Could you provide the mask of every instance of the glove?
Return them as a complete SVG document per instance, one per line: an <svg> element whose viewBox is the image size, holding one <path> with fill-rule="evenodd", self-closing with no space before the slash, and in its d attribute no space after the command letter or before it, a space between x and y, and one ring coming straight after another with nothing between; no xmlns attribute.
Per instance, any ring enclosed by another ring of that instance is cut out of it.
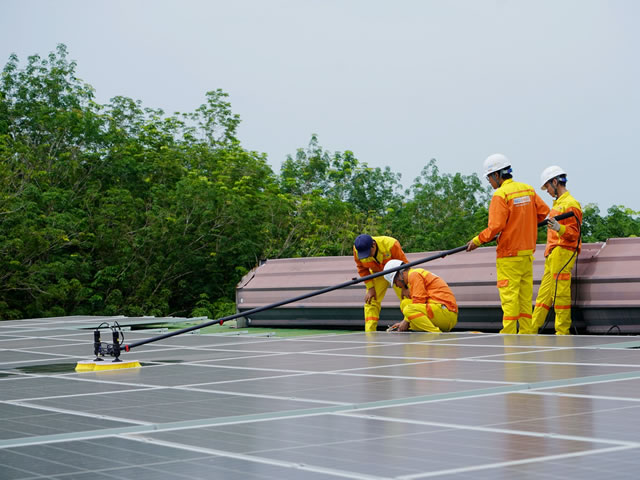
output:
<svg viewBox="0 0 640 480"><path fill-rule="evenodd" d="M548 220L547 226L548 228L557 232L560 230L560 225L558 221L555 218L551 217Z"/></svg>

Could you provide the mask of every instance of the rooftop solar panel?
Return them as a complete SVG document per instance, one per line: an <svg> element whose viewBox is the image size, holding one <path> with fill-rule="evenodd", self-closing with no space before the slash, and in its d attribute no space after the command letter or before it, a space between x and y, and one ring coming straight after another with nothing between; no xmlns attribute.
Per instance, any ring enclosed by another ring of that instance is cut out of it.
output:
<svg viewBox="0 0 640 480"><path fill-rule="evenodd" d="M472 479L637 478L640 461L640 348L640 338L629 336L518 336L465 333L448 334L363 332L283 338L242 335L183 335L144 345L121 357L140 359L143 368L75 373L75 362L92 358L92 334L86 325L113 318L63 318L0 322L0 478L7 479L234 479ZM147 338L149 332L125 332L129 341ZM159 319L140 319L144 323L164 323Z"/></svg>

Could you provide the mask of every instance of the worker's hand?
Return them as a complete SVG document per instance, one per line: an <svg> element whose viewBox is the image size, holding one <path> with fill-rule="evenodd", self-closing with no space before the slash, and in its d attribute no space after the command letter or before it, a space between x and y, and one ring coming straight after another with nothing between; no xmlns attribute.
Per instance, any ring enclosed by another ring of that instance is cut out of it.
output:
<svg viewBox="0 0 640 480"><path fill-rule="evenodd" d="M558 221L553 217L549 217L547 222L547 226L548 228L557 232L560 230L560 225Z"/></svg>
<svg viewBox="0 0 640 480"><path fill-rule="evenodd" d="M479 247L474 243L473 239L467 243L467 247L466 250L467 252L475 250L475 249Z"/></svg>
<svg viewBox="0 0 640 480"><path fill-rule="evenodd" d="M368 289L367 290L364 301L365 301L365 304L370 304L372 300L376 299L376 292L375 287L372 287Z"/></svg>
<svg viewBox="0 0 640 480"><path fill-rule="evenodd" d="M408 321L404 320L403 321L397 324L398 325L397 330L401 332L408 331L410 325Z"/></svg>

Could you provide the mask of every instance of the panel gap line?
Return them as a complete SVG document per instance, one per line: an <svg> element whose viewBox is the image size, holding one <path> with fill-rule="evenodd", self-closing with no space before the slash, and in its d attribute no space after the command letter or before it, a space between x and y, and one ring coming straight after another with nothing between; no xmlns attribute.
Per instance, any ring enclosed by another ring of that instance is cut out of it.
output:
<svg viewBox="0 0 640 480"><path fill-rule="evenodd" d="M441 470L437 471L396 477L396 480L417 480L426 478L466 473L483 470L509 467L530 464L546 462L593 455L616 452L636 448L629 446L621 446L588 450L563 454L550 455L510 461L492 463L480 465Z"/></svg>
<svg viewBox="0 0 640 480"><path fill-rule="evenodd" d="M559 415L553 415L545 417L536 417L527 419L515 420L507 422L502 422L484 425L487 427L495 427L503 425L514 425L522 423L527 423L546 420L566 419L588 415L599 414L604 414L626 410L637 409L637 406L633 405L610 408L601 408L594 411L570 413ZM636 442L631 442L620 439L620 443L638 443L638 447L640 447L640 443ZM548 434L550 432L542 432Z"/></svg>
<svg viewBox="0 0 640 480"><path fill-rule="evenodd" d="M152 423L143 421L128 419L106 415L67 409L40 405L33 403L22 401L14 401L9 400L5 401L0 401L2 403L16 406L36 409L53 413L58 413L90 418L104 420L114 421L122 423L126 423L136 425L149 426L154 424Z"/></svg>
<svg viewBox="0 0 640 480"><path fill-rule="evenodd" d="M607 396L599 395L577 394L562 392L531 391L525 391L527 392L522 392L523 394L534 395L553 396L573 398L600 400L622 401L631 402L640 402L640 398L628 397Z"/></svg>
<svg viewBox="0 0 640 480"><path fill-rule="evenodd" d="M38 364L46 362L49 362L49 364L56 364L50 362L54 361L59 360L61 361L55 363L66 363L64 361L70 361L76 362L81 360L81 358L77 356L60 354L60 355L55 354L55 358L45 358L34 360L12 361L3 363L4 366L9 365L17 365L13 368L19 368L22 366L28 366L34 364Z"/></svg>
<svg viewBox="0 0 640 480"><path fill-rule="evenodd" d="M154 439L147 437L141 437L126 434L121 436L126 439L185 450L195 453L201 453L228 458L280 467L287 468L316 473L321 473L338 477L356 480L388 480L388 478L375 476L353 472L307 464L273 459L259 456L230 452L222 450L187 445L179 443Z"/></svg>
<svg viewBox="0 0 640 480"><path fill-rule="evenodd" d="M337 413L333 415L375 420L387 422L437 427L449 430L465 430L476 431L486 433L496 433L541 438L547 438L588 443L598 443L617 446L626 446L634 448L640 448L640 442L637 442L570 435L548 432L539 432L506 428L499 428L488 425L471 425L429 421L372 415L357 413L346 412L344 413ZM534 419L522 421L534 421ZM557 418L555 417L544 417L547 418Z"/></svg>
<svg viewBox="0 0 640 480"><path fill-rule="evenodd" d="M102 392L93 392L73 394L64 394L40 397L21 398L10 400L0 400L0 403L15 402L30 402L47 400L75 398L80 397L103 396L107 395L137 392L143 392L166 389L166 387L160 386L153 387L149 387L135 388Z"/></svg>
<svg viewBox="0 0 640 480"><path fill-rule="evenodd" d="M506 385L526 385L526 382L517 382L494 380L485 380L465 379L445 377L425 377L409 376L393 375L371 374L358 373L340 372L316 372L319 373L324 373L329 375L348 376L367 378L394 379L411 380L438 381L446 382L479 384Z"/></svg>
<svg viewBox="0 0 640 480"><path fill-rule="evenodd" d="M632 368L640 368L640 364L628 364L606 363L567 362L557 361L514 360L506 360L488 359L481 357L468 357L470 358L450 359L451 360L464 362L467 361L489 363L521 364L546 365L580 366L605 367Z"/></svg>
<svg viewBox="0 0 640 480"><path fill-rule="evenodd" d="M351 403L326 400L307 399L303 398L273 395L252 393L237 392L220 390L210 390L201 388L197 388L189 386L177 386L175 387L168 387L174 390L183 390L187 391L231 396L254 398L259 398L288 401L293 401L307 403L313 403L326 405L347 406L352 405Z"/></svg>
<svg viewBox="0 0 640 480"><path fill-rule="evenodd" d="M148 360L142 359L140 360L153 365L146 365L150 367L175 365L186 366L209 367L208 363L204 362L215 362L250 359L282 356L286 354L280 353L274 353L270 353L241 355L233 357L227 357L215 359L194 360L188 361L182 361L177 363L159 360L147 359Z"/></svg>
<svg viewBox="0 0 640 480"><path fill-rule="evenodd" d="M18 349L13 348L9 349L4 349L7 351L24 353L31 354L44 355L58 357L77 357L77 355L60 354L56 353L38 352L34 352L33 350L29 349ZM4 364L8 364L15 363L17 362L4 362ZM51 348L53 347L48 347Z"/></svg>
<svg viewBox="0 0 640 480"><path fill-rule="evenodd" d="M407 405L432 403L464 398L475 398L498 395L506 393L515 393L521 390L528 390L538 387L546 387L552 384L558 385L558 381L544 381L536 383L521 385L514 385L464 391L445 394L438 394L356 404L344 406L333 406L273 412L262 414L239 415L235 416L173 422L148 426L140 426L105 429L93 432L77 432L73 434L56 434L37 437L31 437L6 441L0 440L0 448L6 448L25 445L52 443L73 440L104 437L122 433L143 433L149 431L168 431L256 422L268 421L315 416L331 413L365 411L373 409ZM613 374L606 376L600 376L590 379L619 378L640 378L640 373L632 374ZM580 379L570 379L562 382L566 384L588 381L587 377Z"/></svg>

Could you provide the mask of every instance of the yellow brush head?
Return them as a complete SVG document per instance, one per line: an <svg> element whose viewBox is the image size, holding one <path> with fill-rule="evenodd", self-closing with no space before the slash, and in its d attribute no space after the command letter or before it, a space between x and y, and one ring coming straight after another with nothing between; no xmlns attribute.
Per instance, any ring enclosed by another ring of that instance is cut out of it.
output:
<svg viewBox="0 0 640 480"><path fill-rule="evenodd" d="M82 361L78 362L75 369L77 372L100 371L112 370L116 369L135 368L140 368L141 364L137 360L133 361L109 362L104 362L92 360L90 361Z"/></svg>

